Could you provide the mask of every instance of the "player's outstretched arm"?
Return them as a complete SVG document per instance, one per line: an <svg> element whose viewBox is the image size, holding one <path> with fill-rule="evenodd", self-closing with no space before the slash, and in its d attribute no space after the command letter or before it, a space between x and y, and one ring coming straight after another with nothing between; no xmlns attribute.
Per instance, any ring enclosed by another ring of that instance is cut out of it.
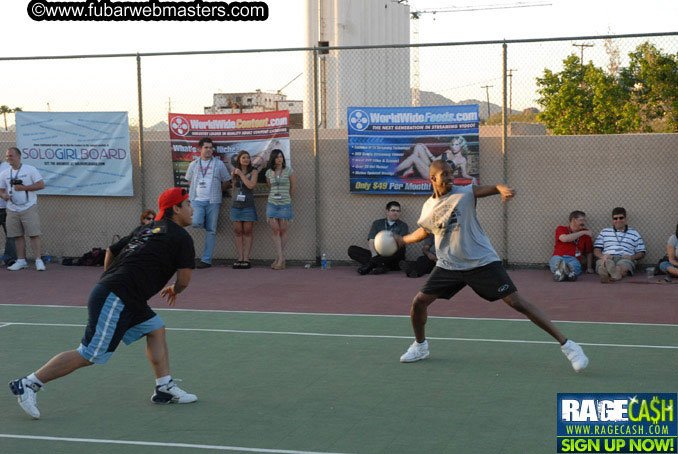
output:
<svg viewBox="0 0 678 454"><path fill-rule="evenodd" d="M176 298L178 294L188 287L190 281L191 273L191 268L186 268L177 270L177 279L175 283L162 289L160 293L161 297L165 298L169 306L174 306L176 302Z"/></svg>
<svg viewBox="0 0 678 454"><path fill-rule="evenodd" d="M115 257L115 256L109 247L106 250L104 262L104 271L106 271Z"/></svg>
<svg viewBox="0 0 678 454"><path fill-rule="evenodd" d="M502 201L505 202L509 199L515 197L515 190L505 185L497 185L495 186L473 186L473 192L475 197L478 198L499 194L502 196Z"/></svg>
<svg viewBox="0 0 678 454"><path fill-rule="evenodd" d="M393 236L396 240L399 248L405 246L405 245L422 241L427 238L430 234L424 228L419 227L417 230L403 237L394 233Z"/></svg>

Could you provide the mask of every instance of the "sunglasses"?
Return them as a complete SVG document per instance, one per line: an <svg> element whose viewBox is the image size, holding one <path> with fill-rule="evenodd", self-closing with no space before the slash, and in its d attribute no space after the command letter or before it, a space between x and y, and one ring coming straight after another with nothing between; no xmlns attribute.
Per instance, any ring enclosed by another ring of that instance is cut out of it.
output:
<svg viewBox="0 0 678 454"><path fill-rule="evenodd" d="M154 217L152 217L148 216L150 217L145 217L144 220L146 220L150 221L154 220Z"/></svg>
<svg viewBox="0 0 678 454"><path fill-rule="evenodd" d="M617 216L613 217L613 220L621 220L625 219L625 216Z"/></svg>

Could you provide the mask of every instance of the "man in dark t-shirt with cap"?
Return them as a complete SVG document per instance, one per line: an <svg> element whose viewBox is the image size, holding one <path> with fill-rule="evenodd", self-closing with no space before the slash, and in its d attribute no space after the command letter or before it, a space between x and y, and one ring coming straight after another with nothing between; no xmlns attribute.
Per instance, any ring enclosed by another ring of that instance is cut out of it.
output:
<svg viewBox="0 0 678 454"><path fill-rule="evenodd" d="M34 419L39 419L40 413L36 404L36 394L45 383L66 375L84 366L107 363L120 341L129 344L145 336L147 341L147 354L156 377L156 388L151 400L155 403L189 403L197 401L197 397L184 391L177 386L170 375L164 323L147 304L147 300L158 292L172 307L176 302L177 295L187 287L194 264L194 252L193 241L183 227L191 224L192 210L187 191L181 188L173 188L163 192L159 199L159 211L155 221L136 230L107 249L104 267L104 273L92 292L88 304L88 324L80 345L77 349L58 354L34 373L9 383L12 393L18 396L18 401L22 409ZM172 285L164 287L176 271L177 279Z"/></svg>

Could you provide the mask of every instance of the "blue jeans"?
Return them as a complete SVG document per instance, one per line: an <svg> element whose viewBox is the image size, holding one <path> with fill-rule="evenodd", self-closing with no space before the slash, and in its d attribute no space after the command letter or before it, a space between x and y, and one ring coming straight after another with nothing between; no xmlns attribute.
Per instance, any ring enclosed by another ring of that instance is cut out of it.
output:
<svg viewBox="0 0 678 454"><path fill-rule="evenodd" d="M659 268L663 273L668 274L669 274L667 270L668 267L676 267L673 265L668 261L664 261L659 264Z"/></svg>
<svg viewBox="0 0 678 454"><path fill-rule="evenodd" d="M193 208L192 226L196 228L204 228L206 232L204 251L201 258L201 262L211 264L216 240L216 235L218 216L220 208L220 203L211 203L204 201L195 201L191 203Z"/></svg>
<svg viewBox="0 0 678 454"><path fill-rule="evenodd" d="M550 271L554 274L557 269L557 264L560 259L567 264L571 265L576 276L582 274L582 268L580 263L578 259L572 256L566 255L564 256L552 256L549 262Z"/></svg>

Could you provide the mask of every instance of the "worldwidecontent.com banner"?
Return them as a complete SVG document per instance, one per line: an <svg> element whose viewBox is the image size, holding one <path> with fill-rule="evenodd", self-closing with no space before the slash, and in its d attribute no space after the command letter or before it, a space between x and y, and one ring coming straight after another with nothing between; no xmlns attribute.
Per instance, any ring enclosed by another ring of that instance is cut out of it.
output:
<svg viewBox="0 0 678 454"><path fill-rule="evenodd" d="M557 453L678 453L678 426L677 393L631 393L627 394L615 393L569 394L559 393L557 397Z"/></svg>

